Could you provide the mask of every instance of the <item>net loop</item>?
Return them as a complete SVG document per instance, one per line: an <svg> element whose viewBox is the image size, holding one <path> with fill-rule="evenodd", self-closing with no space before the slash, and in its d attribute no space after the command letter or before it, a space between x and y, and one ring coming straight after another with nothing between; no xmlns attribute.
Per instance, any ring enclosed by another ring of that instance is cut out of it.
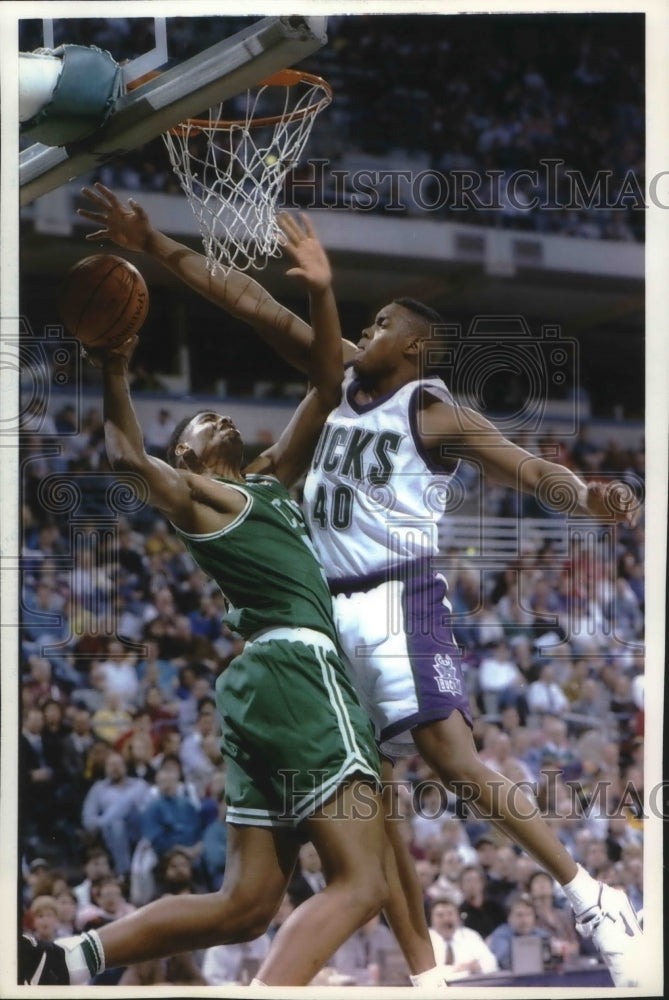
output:
<svg viewBox="0 0 669 1000"><path fill-rule="evenodd" d="M163 135L172 167L197 219L210 271L214 273L219 268L262 269L270 258L280 255L280 230L276 221L277 203L287 174L299 161L317 115L333 99L329 83L319 77L296 70L283 70L246 91L236 102L240 105L238 118L223 118L223 104L210 109L206 117L186 120Z"/></svg>

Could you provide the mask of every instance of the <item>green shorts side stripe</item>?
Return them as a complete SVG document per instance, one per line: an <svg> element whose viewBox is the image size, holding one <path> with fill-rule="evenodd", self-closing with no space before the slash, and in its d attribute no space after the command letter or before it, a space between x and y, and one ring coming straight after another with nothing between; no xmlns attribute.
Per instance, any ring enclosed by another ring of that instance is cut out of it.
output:
<svg viewBox="0 0 669 1000"><path fill-rule="evenodd" d="M321 649L313 647L320 666L324 685L328 693L331 704L335 712L344 744L348 752L361 756L361 752L358 746L348 713L344 705L342 695L332 667Z"/></svg>
<svg viewBox="0 0 669 1000"><path fill-rule="evenodd" d="M222 722L221 750L226 761L226 798L230 823L271 827L296 827L325 804L341 785L348 783L354 775L376 787L380 784L378 755L370 722L357 701L345 668L334 651L325 649L316 644L276 637L263 641L252 641L218 678L216 686L217 703Z"/></svg>

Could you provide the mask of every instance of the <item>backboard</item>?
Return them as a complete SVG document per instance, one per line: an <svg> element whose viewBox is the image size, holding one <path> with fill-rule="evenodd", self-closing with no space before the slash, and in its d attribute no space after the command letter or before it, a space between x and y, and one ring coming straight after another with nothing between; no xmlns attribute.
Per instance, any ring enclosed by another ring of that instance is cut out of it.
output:
<svg viewBox="0 0 669 1000"><path fill-rule="evenodd" d="M116 109L104 126L77 143L62 147L54 147L36 143L21 152L19 166L20 204L24 205L59 186L147 142L188 118L219 102L237 95L260 80L305 58L326 43L326 17L267 17L253 21L230 36L162 72L154 78L127 92L119 99ZM162 67L170 58L170 19L155 19L154 45L123 66L126 86L148 71ZM44 44L54 41L52 23L45 21Z"/></svg>

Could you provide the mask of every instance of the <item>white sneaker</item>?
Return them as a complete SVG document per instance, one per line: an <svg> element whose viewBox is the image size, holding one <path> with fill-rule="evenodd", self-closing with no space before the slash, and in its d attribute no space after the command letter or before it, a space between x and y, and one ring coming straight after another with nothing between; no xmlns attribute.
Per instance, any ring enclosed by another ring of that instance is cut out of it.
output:
<svg viewBox="0 0 669 1000"><path fill-rule="evenodd" d="M592 939L609 970L615 986L638 987L641 965L637 956L638 947L642 938L642 931L635 913L625 893L602 883L600 887L598 903L582 913L576 915L576 930L584 937Z"/></svg>

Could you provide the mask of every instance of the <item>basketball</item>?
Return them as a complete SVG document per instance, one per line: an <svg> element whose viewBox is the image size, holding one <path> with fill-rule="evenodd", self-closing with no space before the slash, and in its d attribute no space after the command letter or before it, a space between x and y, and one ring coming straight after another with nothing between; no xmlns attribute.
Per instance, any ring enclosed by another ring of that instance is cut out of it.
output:
<svg viewBox="0 0 669 1000"><path fill-rule="evenodd" d="M59 299L60 315L67 329L88 348L109 348L117 346L139 331L147 315L149 303L148 291L144 279L136 267L124 259L113 255L101 254L87 257L76 263L66 274Z"/></svg>

